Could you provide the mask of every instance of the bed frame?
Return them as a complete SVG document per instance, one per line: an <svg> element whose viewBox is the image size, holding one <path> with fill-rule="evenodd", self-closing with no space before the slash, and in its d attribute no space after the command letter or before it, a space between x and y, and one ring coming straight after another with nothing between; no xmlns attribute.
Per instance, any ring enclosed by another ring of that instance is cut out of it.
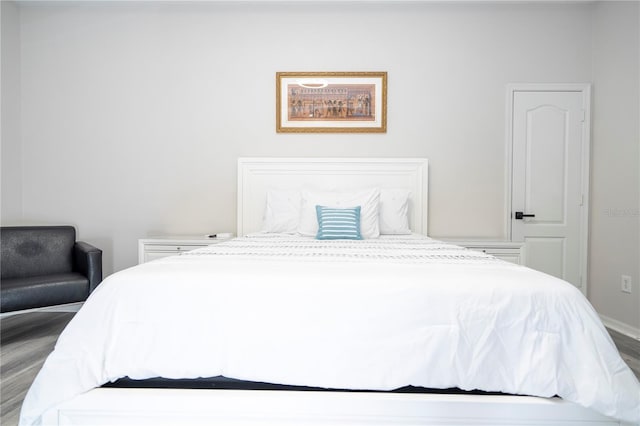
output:
<svg viewBox="0 0 640 426"><path fill-rule="evenodd" d="M371 392L339 392L199 389L137 389L97 388L47 411L43 419L44 425L105 425L114 426L211 425L238 426L259 425L298 426L427 425L468 426L472 425L571 426L609 426L625 424L559 398L544 398L523 396L450 394L406 394ZM427 159L413 158L240 158L238 162L237 235L241 236L260 230L267 188L292 189L306 187L325 190L369 187L406 188L411 189L410 224L414 232L427 234L428 164Z"/></svg>

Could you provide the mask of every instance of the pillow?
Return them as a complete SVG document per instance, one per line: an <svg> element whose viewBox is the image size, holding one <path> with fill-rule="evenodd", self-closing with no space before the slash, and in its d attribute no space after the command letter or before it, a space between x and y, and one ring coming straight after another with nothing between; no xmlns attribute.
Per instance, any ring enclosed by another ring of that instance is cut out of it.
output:
<svg viewBox="0 0 640 426"><path fill-rule="evenodd" d="M364 190L355 192L317 192L306 190L301 191L300 219L297 230L300 234L308 236L316 236L318 231L318 225L316 209L316 205L338 208L354 207L361 206L360 225L361 236L366 239L379 237L380 233L379 228L379 202L380 192L378 188Z"/></svg>
<svg viewBox="0 0 640 426"><path fill-rule="evenodd" d="M300 215L300 208L301 198L299 190L282 190L270 189L267 191L266 206L263 221L263 232L276 233L286 233L293 234L297 232Z"/></svg>
<svg viewBox="0 0 640 426"><path fill-rule="evenodd" d="M360 230L360 218L361 206L350 208L334 208L317 205L316 209L318 225L318 231L315 239L324 240L334 240L338 239L359 240L363 240Z"/></svg>
<svg viewBox="0 0 640 426"><path fill-rule="evenodd" d="M398 235L411 234L408 215L410 191L402 189L380 189L380 198L379 213L380 211L379 224L380 234L391 235Z"/></svg>

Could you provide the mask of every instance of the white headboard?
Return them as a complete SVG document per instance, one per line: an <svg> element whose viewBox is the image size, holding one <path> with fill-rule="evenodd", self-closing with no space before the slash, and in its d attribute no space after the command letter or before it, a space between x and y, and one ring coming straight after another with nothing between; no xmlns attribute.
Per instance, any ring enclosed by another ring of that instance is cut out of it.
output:
<svg viewBox="0 0 640 426"><path fill-rule="evenodd" d="M353 190L373 187L388 188L402 188L411 190L411 197L409 207L409 218L411 230L417 233L427 234L428 188L428 160L424 158L238 158L237 215L237 236L261 231L266 200L266 194L268 189L296 189L309 188L319 190Z"/></svg>

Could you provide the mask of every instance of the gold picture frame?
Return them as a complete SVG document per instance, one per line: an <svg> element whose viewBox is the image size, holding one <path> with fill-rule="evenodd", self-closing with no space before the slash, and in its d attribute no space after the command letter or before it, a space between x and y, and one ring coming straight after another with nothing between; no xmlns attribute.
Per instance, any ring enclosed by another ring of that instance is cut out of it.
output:
<svg viewBox="0 0 640 426"><path fill-rule="evenodd" d="M387 121L387 72L276 72L276 132L281 133L386 133Z"/></svg>

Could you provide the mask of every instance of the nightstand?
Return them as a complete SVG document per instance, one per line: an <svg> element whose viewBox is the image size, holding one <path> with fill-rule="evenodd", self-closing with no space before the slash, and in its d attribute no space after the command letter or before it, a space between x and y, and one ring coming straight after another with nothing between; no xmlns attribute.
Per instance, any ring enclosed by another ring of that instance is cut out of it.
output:
<svg viewBox="0 0 640 426"><path fill-rule="evenodd" d="M147 238L138 240L138 264L165 257L176 255L193 250L228 240L230 238L211 238L203 236L160 236L162 237Z"/></svg>
<svg viewBox="0 0 640 426"><path fill-rule="evenodd" d="M524 265L524 257L523 252L525 243L521 242L485 240L452 239L443 239L443 241L470 249L480 251L494 256L500 259L516 264Z"/></svg>

